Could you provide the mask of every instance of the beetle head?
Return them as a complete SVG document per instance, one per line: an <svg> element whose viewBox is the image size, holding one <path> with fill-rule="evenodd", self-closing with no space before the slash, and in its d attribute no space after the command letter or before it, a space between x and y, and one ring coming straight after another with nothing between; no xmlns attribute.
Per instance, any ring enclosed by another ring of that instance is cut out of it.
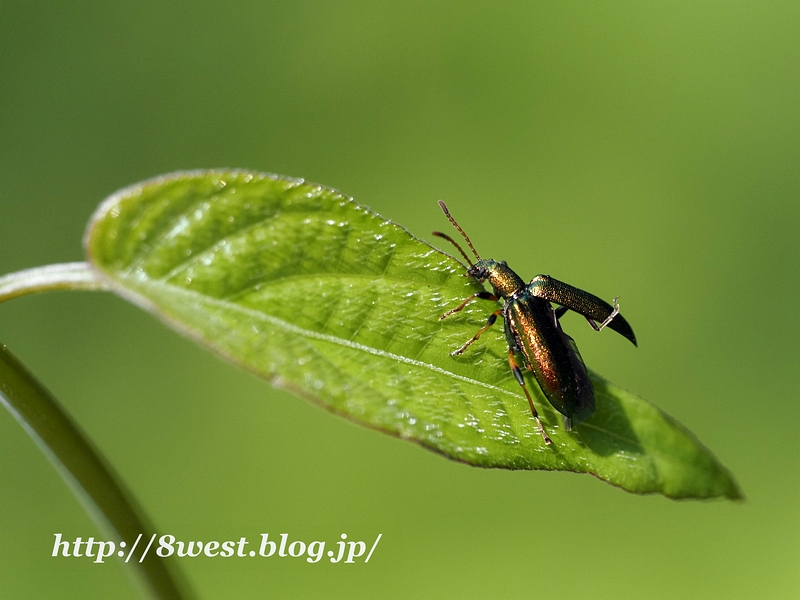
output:
<svg viewBox="0 0 800 600"><path fill-rule="evenodd" d="M479 259L476 263L470 266L467 271L467 275L477 280L478 282L483 283L486 279L490 278L491 273L495 269L497 262L491 259Z"/></svg>

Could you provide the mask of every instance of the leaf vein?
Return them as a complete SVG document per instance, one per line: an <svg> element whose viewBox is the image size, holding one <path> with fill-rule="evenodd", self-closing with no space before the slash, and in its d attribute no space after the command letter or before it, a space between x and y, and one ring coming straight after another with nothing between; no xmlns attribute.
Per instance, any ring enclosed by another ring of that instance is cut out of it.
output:
<svg viewBox="0 0 800 600"><path fill-rule="evenodd" d="M473 385L481 387L518 399L524 399L520 395L502 388L490 384L457 374L427 362L417 360L342 338L305 329L274 316L233 303L200 294L196 292L158 281L151 280L149 285L168 289L169 293L183 296L189 299L199 299L204 304L209 304L223 309L235 311L254 319L269 323L289 332L305 337L319 340L411 365L420 368L424 368L448 377Z"/></svg>
<svg viewBox="0 0 800 600"><path fill-rule="evenodd" d="M163 229L155 239L146 243L142 242L139 251L135 253L130 262L130 269L135 270L141 266L154 250L161 246L179 221L198 207L197 206L203 202L210 201L219 196L222 190L217 190L209 195L199 195L197 199L176 214ZM143 210L141 217L147 212Z"/></svg>

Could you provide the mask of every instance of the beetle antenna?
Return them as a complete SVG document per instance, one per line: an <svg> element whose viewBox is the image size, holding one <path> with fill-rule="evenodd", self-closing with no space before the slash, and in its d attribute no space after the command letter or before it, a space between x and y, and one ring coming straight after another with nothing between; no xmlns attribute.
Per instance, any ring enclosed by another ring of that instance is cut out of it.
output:
<svg viewBox="0 0 800 600"><path fill-rule="evenodd" d="M451 237L441 232L435 231L431 234L445 239L452 243L460 252L470 266L470 267L474 266L467 255L463 250ZM458 261L465 269L467 269L467 267Z"/></svg>
<svg viewBox="0 0 800 600"><path fill-rule="evenodd" d="M438 203L440 207L451 222L454 226L462 235L465 239L473 253L478 260L481 260L480 257L475 249L468 236L458 224L452 216L443 201L439 199ZM472 263L468 259L468 262ZM462 254L467 255L462 252Z"/></svg>

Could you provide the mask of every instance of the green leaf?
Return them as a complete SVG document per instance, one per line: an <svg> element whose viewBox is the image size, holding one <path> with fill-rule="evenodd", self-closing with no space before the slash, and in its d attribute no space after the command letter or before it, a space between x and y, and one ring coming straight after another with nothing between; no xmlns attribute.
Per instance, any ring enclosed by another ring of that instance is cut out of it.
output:
<svg viewBox="0 0 800 600"><path fill-rule="evenodd" d="M598 412L573 432L567 432L531 377L529 384L554 445L545 447L520 389L509 370L501 325L489 331L461 357L448 355L484 325L491 305L476 301L456 317L440 322L437 317L482 287L463 275L463 268L454 259L334 190L296 180L256 173L219 171L178 173L148 181L118 192L103 203L91 221L86 240L89 259L118 293L161 317L166 323L241 366L357 422L418 443L449 458L482 467L565 470L588 473L636 493L660 493L673 498L741 497L731 474L682 426L653 406L594 374Z"/></svg>

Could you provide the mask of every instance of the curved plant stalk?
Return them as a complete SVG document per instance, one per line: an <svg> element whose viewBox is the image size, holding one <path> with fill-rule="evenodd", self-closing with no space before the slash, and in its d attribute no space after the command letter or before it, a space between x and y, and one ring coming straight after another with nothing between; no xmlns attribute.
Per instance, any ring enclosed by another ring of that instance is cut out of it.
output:
<svg viewBox="0 0 800 600"><path fill-rule="evenodd" d="M142 535L127 563L135 577L149 596L156 599L175 600L192 597L185 591L185 584L179 585L175 575L162 558L156 556L152 547L149 556L140 562L144 550L153 533L153 528L100 453L72 420L57 400L36 378L4 345L0 344L0 401L18 421L48 458L104 534L115 541L117 549L124 540L126 556L139 536ZM43 284L44 289L60 289L69 285L58 286Z"/></svg>
<svg viewBox="0 0 800 600"><path fill-rule="evenodd" d="M21 296L49 291L66 290L109 290L108 286L96 269L86 262L76 262L51 265L29 269L13 273L0 277L0 303Z"/></svg>

